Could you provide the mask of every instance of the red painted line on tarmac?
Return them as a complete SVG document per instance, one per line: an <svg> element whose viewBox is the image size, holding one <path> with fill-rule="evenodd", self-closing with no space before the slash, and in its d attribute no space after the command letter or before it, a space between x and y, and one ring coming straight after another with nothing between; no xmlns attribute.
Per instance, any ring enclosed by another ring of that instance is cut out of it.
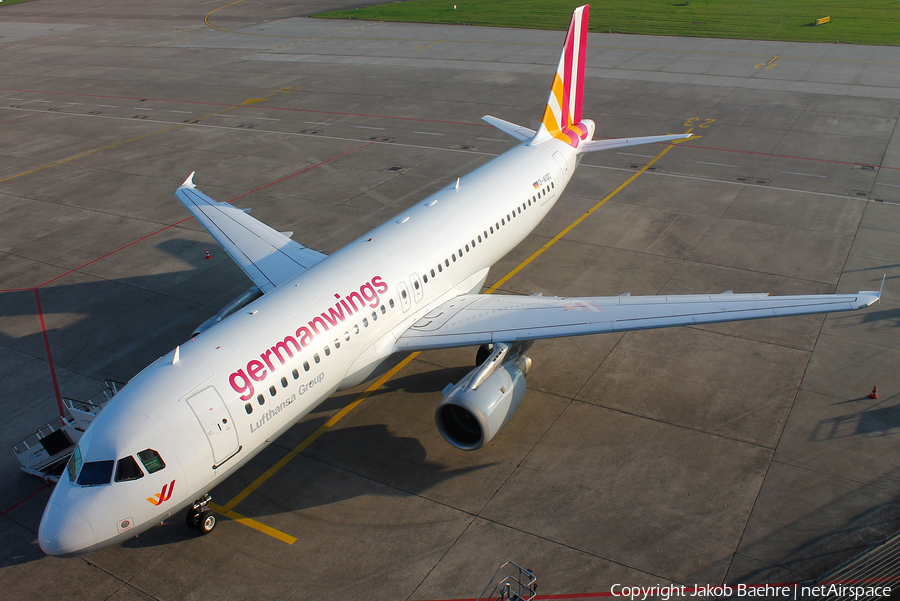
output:
<svg viewBox="0 0 900 601"><path fill-rule="evenodd" d="M11 512L35 496L48 488L46 486L42 486L41 488L33 492L22 499L1 513L0 512L0 517L4 516Z"/></svg>
<svg viewBox="0 0 900 601"><path fill-rule="evenodd" d="M847 165L870 165L867 163L859 163L844 161L786 155L775 154L762 152L731 149L725 149L692 145L679 142L678 146L704 150L708 150L720 152L746 154L769 157L791 159ZM885 169L900 170L900 167L892 167L875 165L871 165L880 169Z"/></svg>
<svg viewBox="0 0 900 601"><path fill-rule="evenodd" d="M64 415L65 411L62 401L54 365L52 358L50 345L44 318L40 301L38 288L34 288L35 301L39 318L44 343L48 362L50 370L51 378L57 402L58 410L61 417Z"/></svg>
<svg viewBox="0 0 900 601"><path fill-rule="evenodd" d="M240 195L230 200L229 203L253 193L271 186L308 171L322 165L361 149L371 145L375 142L369 142L338 155L296 172L264 185Z"/></svg>
<svg viewBox="0 0 900 601"><path fill-rule="evenodd" d="M257 105L255 106L269 110L303 112L332 115L362 117L381 119L403 120L409 121L467 126L488 128L493 127L487 124L471 123L416 118L396 116L350 113L333 111L329 111L283 107L276 107Z"/></svg>
<svg viewBox="0 0 900 601"><path fill-rule="evenodd" d="M121 96L74 93L10 89L0 88L0 91L49 95L58 95L121 100L146 101L228 107L235 108L248 105L209 102L203 101L175 100L156 98L144 98ZM262 108L270 110L290 111L371 118L400 120L480 127L491 127L490 125L478 123L468 123L397 116L377 115L355 113L276 107L257 105L251 105L255 108Z"/></svg>
<svg viewBox="0 0 900 601"><path fill-rule="evenodd" d="M49 280L34 288L36 290L114 254L147 239L192 219L193 215L172 224L168 225L142 237L81 265ZM303 169L233 198L228 201L230 203L236 200L295 176L342 157L373 144L373 141L362 145ZM22 290L30 290L31 288L3 290L0 292Z"/></svg>
<svg viewBox="0 0 900 601"><path fill-rule="evenodd" d="M30 113L28 114L23 116L15 117L15 118L3 121L0 121L0 124L10 123L14 121L20 120L25 118L33 116L35 113Z"/></svg>
<svg viewBox="0 0 900 601"><path fill-rule="evenodd" d="M62 278L101 260L142 241L194 218L191 216L164 227L103 255L95 259L68 271L45 282L37 286L35 290Z"/></svg>

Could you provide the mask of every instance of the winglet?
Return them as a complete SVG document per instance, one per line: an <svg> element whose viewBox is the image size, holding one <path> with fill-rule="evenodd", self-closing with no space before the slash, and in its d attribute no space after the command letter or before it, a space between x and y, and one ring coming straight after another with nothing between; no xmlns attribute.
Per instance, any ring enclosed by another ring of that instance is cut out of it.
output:
<svg viewBox="0 0 900 601"><path fill-rule="evenodd" d="M196 188L196 187L192 180L195 174L195 171L192 171L191 173L183 183L182 183L181 187Z"/></svg>
<svg viewBox="0 0 900 601"><path fill-rule="evenodd" d="M882 282L880 288L878 292L878 296L876 300L880 301L882 294L884 285L886 278L886 272L883 276Z"/></svg>

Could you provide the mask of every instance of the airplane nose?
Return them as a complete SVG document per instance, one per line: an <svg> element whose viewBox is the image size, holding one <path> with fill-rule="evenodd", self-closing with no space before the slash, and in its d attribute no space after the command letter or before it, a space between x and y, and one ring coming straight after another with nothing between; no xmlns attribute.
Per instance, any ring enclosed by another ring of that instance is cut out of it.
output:
<svg viewBox="0 0 900 601"><path fill-rule="evenodd" d="M89 523L74 513L50 501L45 511L39 529L38 538L41 549L47 554L57 556L75 554L92 546L96 543L95 535Z"/></svg>

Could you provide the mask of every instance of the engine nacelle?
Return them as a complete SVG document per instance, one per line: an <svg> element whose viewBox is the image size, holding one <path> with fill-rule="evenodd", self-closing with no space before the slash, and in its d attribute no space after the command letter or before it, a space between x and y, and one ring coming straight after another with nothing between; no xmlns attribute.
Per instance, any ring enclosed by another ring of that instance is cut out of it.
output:
<svg viewBox="0 0 900 601"><path fill-rule="evenodd" d="M261 297L263 293L257 286L253 286L228 304L214 316L201 324L193 332L192 337L195 337L214 326L247 305Z"/></svg>
<svg viewBox="0 0 900 601"><path fill-rule="evenodd" d="M436 410L435 417L437 428L445 440L458 449L469 451L478 449L488 443L509 421L518 407L526 391L525 376L532 360L524 355L513 360L507 361L496 367L487 378L478 378L490 361L469 373L458 384L445 387L444 396Z"/></svg>

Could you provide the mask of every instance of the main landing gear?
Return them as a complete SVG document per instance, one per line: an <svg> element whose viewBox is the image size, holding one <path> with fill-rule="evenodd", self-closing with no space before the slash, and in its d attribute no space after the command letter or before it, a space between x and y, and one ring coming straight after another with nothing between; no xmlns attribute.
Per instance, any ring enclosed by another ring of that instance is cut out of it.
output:
<svg viewBox="0 0 900 601"><path fill-rule="evenodd" d="M196 501L188 510L185 517L187 526L199 530L201 534L207 534L215 528L216 522L216 518L212 511L209 510L208 505L211 500L211 496L207 494Z"/></svg>

